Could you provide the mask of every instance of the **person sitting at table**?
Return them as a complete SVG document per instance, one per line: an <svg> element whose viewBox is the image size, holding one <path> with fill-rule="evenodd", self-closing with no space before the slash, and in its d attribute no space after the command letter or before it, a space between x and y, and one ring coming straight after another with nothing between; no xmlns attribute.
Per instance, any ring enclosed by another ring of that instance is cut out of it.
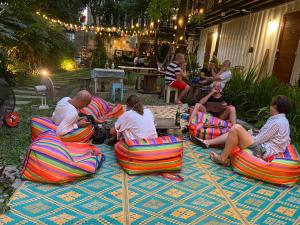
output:
<svg viewBox="0 0 300 225"><path fill-rule="evenodd" d="M154 117L152 113L149 109L145 109L139 99L136 95L132 95L128 97L126 104L127 110L122 116L118 117L120 118L116 121L114 129L113 127L110 131L111 135L117 135L118 139L125 139L125 141L132 140L147 138L157 138L158 136L156 130L154 121Z"/></svg>
<svg viewBox="0 0 300 225"><path fill-rule="evenodd" d="M57 104L52 116L52 121L58 126L56 130L56 132L58 136L62 136L70 132L74 129L85 127L89 125L90 123L85 120L85 118L79 118L78 114L79 110L88 105L91 101L92 96L89 92L85 90L80 90L73 98L67 97L62 98Z"/></svg>
<svg viewBox="0 0 300 225"><path fill-rule="evenodd" d="M198 112L206 112L210 113L214 116L223 120L228 120L233 124L237 123L236 122L236 111L234 106L228 104L225 100L221 93L221 82L218 81L213 83L213 87L211 91L197 103L196 104L192 112L190 118L190 122Z"/></svg>
<svg viewBox="0 0 300 225"><path fill-rule="evenodd" d="M208 140L198 140L204 146L202 147L206 148L211 145L225 144L225 147L223 151L220 155L215 152L210 152L210 157L212 161L223 166L229 166L230 162L229 158L233 150L237 146L241 149L249 148L253 150L255 155L260 158L267 160L273 156L279 153L283 153L287 147L290 143L290 128L288 119L286 117L290 111L292 106L290 101L288 97L281 95L279 95L272 98L270 106L270 112L271 116L260 130L258 134L254 136L251 132L247 132L241 125L237 124L234 125L229 132L222 135L214 139Z"/></svg>
<svg viewBox="0 0 300 225"><path fill-rule="evenodd" d="M207 67L208 68L204 67L201 69L199 74L193 78L192 83L194 84L198 84L202 81L203 81L216 74L215 69L215 64L212 62L210 62Z"/></svg>
<svg viewBox="0 0 300 225"><path fill-rule="evenodd" d="M182 98L187 94L190 89L190 86L183 81L182 78L186 78L188 81L188 75L185 70L185 62L184 55L180 53L176 53L175 60L167 67L165 75L165 84L171 87L178 89L180 92L177 99L175 101L176 104L182 104Z"/></svg>
<svg viewBox="0 0 300 225"><path fill-rule="evenodd" d="M231 80L232 74L230 70L230 66L231 64L230 60L225 60L223 63L221 68L219 72L216 75L214 71L212 71L212 76L210 77L208 77L204 80L199 83L203 84L208 84L215 81L220 81L221 83L221 91L223 90L227 82Z"/></svg>

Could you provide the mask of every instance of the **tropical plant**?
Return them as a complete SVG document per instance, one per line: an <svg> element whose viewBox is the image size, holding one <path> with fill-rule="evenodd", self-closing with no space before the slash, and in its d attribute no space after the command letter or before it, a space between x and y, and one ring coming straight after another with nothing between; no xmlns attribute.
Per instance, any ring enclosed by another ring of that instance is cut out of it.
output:
<svg viewBox="0 0 300 225"><path fill-rule="evenodd" d="M290 123L292 142L300 146L300 88L281 83L273 76L266 74L259 81L257 69L251 68L244 73L237 71L233 71L233 76L230 82L226 85L225 92L226 97L230 100L232 104L236 106L238 117L248 122L255 124L256 127L260 128L265 123L269 116L269 107L272 97L278 95L285 95L289 97L293 105L292 110L289 114L288 117Z"/></svg>

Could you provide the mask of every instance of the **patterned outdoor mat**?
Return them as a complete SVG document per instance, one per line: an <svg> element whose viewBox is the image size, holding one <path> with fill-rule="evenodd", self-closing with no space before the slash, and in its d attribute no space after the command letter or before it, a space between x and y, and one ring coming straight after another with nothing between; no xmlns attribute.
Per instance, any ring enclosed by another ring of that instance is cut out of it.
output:
<svg viewBox="0 0 300 225"><path fill-rule="evenodd" d="M185 142L184 165L180 175L184 177L184 181L180 182L168 180L157 175L137 176L129 176L122 171L116 163L112 148L107 146L100 146L107 158L102 167L95 176L80 181L65 185L51 185L41 184L25 181L15 193L10 202L11 211L4 215L0 215L0 224L158 224L242 224L300 224L300 187L284 188L266 184L234 174L230 169L225 169L212 163L208 157L208 151L200 148L189 142Z"/></svg>

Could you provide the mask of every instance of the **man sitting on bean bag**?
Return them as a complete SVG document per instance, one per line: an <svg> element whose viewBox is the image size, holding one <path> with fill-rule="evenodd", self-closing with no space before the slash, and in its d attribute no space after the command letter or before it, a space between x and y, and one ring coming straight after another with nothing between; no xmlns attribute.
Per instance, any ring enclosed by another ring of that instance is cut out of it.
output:
<svg viewBox="0 0 300 225"><path fill-rule="evenodd" d="M238 146L241 150L247 148L253 150L254 154L258 157L263 159L267 161L271 158L279 153L283 153L286 149L290 142L290 128L289 123L286 116L290 111L291 107L291 103L287 96L279 95L272 98L270 109L271 116L266 123L261 129L259 133L255 136L246 131L242 126L237 124L233 126L229 132L222 135L214 139L210 140L201 140L204 146L216 145L225 143L225 148L221 155L211 151L210 156L211 160L218 164L225 166L229 166L229 158L234 149Z"/></svg>
<svg viewBox="0 0 300 225"><path fill-rule="evenodd" d="M91 124L84 119L86 118L79 118L78 114L79 110L88 105L91 101L92 96L88 91L84 90L82 90L77 93L73 98L67 97L62 98L57 104L54 112L52 117L52 121L57 125L56 133L58 136L62 136L77 128L82 128L87 126Z"/></svg>

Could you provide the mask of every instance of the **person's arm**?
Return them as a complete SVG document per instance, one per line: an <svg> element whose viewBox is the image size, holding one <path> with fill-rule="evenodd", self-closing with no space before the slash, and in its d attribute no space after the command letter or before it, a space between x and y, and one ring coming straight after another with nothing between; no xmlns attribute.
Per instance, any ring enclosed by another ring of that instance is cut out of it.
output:
<svg viewBox="0 0 300 225"><path fill-rule="evenodd" d="M210 97L217 91L213 88L211 92L200 100L199 103L203 105L205 105Z"/></svg>
<svg viewBox="0 0 300 225"><path fill-rule="evenodd" d="M268 141L277 133L279 128L277 124L270 124L270 122L267 122L261 129L258 134L254 137L254 141L256 145L262 144Z"/></svg>
<svg viewBox="0 0 300 225"><path fill-rule="evenodd" d="M177 81L178 80L182 80L182 75L183 73L180 67L176 67L178 68L175 68L175 73Z"/></svg>

